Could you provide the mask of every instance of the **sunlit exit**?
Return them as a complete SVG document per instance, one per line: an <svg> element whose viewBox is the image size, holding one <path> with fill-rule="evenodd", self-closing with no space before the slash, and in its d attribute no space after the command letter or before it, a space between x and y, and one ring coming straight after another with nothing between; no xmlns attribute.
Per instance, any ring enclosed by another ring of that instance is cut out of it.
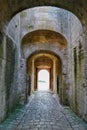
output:
<svg viewBox="0 0 87 130"><path fill-rule="evenodd" d="M38 74L38 90L43 90L41 91L48 90L49 90L49 72L47 70L43 69L44 70L40 70Z"/></svg>

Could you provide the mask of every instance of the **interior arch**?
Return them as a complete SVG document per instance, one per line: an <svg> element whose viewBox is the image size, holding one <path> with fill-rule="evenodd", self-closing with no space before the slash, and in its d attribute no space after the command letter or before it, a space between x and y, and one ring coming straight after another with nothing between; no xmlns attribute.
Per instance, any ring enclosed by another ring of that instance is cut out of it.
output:
<svg viewBox="0 0 87 130"><path fill-rule="evenodd" d="M59 75L63 80L61 86L62 86L60 90L58 90L63 103L69 99L70 105L75 112L80 113L81 116L85 118L86 116L86 97L87 93L86 88L86 72L84 72L86 69L86 61L87 59L85 55L87 51L86 40L87 35L86 30L87 20L86 14L87 14L86 4L85 0L79 2L77 1L69 1L53 0L48 2L47 0L31 1L28 0L24 1L13 1L10 0L6 1L0 1L0 10L1 8L0 15L0 43L1 41L0 48L1 52L0 54L1 60L0 58L1 63L0 70L1 74L0 79L3 79L0 84L0 88L3 92L3 94L1 90L0 94L3 98L0 98L0 104L1 114L0 121L4 119L16 104L22 101L25 102L26 100L26 96L27 92L26 83L27 76L28 76L29 80L29 84L32 80L36 82L34 75L34 71L36 73L36 69L46 68L46 67L50 68L52 64L48 65L46 64L37 66L35 62L37 56L38 57L44 59L41 55L35 56L31 58L34 59L30 61L33 65L32 72L30 69L28 75L27 75L26 70L26 62L27 58L35 52L39 52L48 51L52 52L58 55L63 60L58 59L56 64L55 56L46 54L45 58L52 59L51 57L53 57L52 61L53 65L52 72L55 76L54 81L50 84L53 86L59 81ZM23 49L24 49L25 57L22 57L20 52L21 50L21 41L23 38L24 42L22 45ZM66 9L77 15L75 16L69 12L65 10ZM59 66L60 72L57 70L58 73L56 73L55 68L57 69ZM53 8L56 7L65 8L62 10L58 8ZM32 79L31 79L30 70L33 75ZM57 92L54 87L50 89ZM23 10L25 11L18 14L16 14ZM82 25L78 19L78 18L82 21ZM31 68L31 66L27 66L27 69ZM34 82L32 82L32 86L34 86ZM12 79L9 77L13 75ZM33 10L32 7L36 7ZM61 35L64 36L61 39ZM9 68L10 65L13 68ZM24 10L29 8L29 10ZM12 16L14 18L11 20ZM36 88L38 86L35 86L35 90ZM3 102L1 101L6 100ZM38 62L39 64L39 59Z"/></svg>
<svg viewBox="0 0 87 130"><path fill-rule="evenodd" d="M31 2L27 0L25 2L21 1L23 2L18 1L14 2L14 4L14 8L12 8L13 6L11 6L13 3L13 2L12 2L9 0L8 1L0 2L1 7L1 11L2 10L0 14L1 14L2 17L3 16L1 20L0 19L0 23L4 26L2 23L3 19L4 21L4 23L9 22L14 15L25 9L32 8L32 7L45 6L50 6L59 7L70 11L74 13L83 23L85 22L85 25L87 22L84 21L86 21L87 21L87 19L85 16L86 12L86 5L85 7L86 3L85 0L83 2L82 0L78 2L76 1L70 1L62 0L64 1L58 0L54 0L53 2L53 0L49 2L50 1L45 0L41 1L40 0L37 2L31 1ZM12 12L10 13L7 14L9 15L6 15L7 13L5 13L6 11L9 12L7 11ZM82 9L83 9L81 14L80 12L81 8ZM4 12L3 15L2 15L2 11L5 10ZM5 7L5 9L3 5L7 5ZM32 3L34 4L31 4Z"/></svg>
<svg viewBox="0 0 87 130"><path fill-rule="evenodd" d="M49 90L56 92L58 92L57 90L59 86L58 87L56 82L55 84L55 81L58 75L60 82L60 84L62 84L61 77L62 69L61 71L62 66L61 61L59 58L54 55L50 53L45 53L47 52L43 53L41 52L37 54L34 54L30 57L28 58L27 63L27 72L30 78L30 74L31 76L31 80L32 78L31 85L31 92L37 90L38 90L38 74L40 70L44 69L48 71L49 73L49 79L50 77L49 82L50 80L49 85ZM33 83L35 84L32 84Z"/></svg>
<svg viewBox="0 0 87 130"><path fill-rule="evenodd" d="M61 48L66 48L67 44L67 41L65 37L61 34L57 32L49 30L38 30L31 32L27 34L23 37L22 44L23 47L25 44L30 44L28 45L35 44L46 44L44 43L48 44L46 43L56 44Z"/></svg>

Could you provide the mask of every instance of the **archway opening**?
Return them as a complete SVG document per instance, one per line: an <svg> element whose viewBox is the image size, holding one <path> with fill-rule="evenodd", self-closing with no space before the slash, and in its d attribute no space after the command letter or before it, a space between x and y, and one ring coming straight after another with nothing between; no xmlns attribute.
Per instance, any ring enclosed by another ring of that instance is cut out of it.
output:
<svg viewBox="0 0 87 130"><path fill-rule="evenodd" d="M45 90L49 90L50 80L50 73L45 69L43 69L39 71L38 74L38 79L37 81L38 87L37 86L38 90L45 91Z"/></svg>

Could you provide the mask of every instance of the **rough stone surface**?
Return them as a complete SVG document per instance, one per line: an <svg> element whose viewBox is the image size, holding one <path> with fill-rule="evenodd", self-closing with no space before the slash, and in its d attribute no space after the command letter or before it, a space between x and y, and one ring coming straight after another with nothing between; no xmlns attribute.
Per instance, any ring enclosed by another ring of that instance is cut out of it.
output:
<svg viewBox="0 0 87 130"><path fill-rule="evenodd" d="M14 15L15 14L18 12L19 12L24 9L35 7L42 6L54 6L66 9L72 12L77 16L78 16L83 23L87 25L87 18L85 16L87 13L86 7L87 1L85 0L77 1L71 0L73 1L69 0L68 1L64 0L50 0L52 1L45 0L41 1L43 0L35 1L31 0L31 2L27 0L26 1L22 1L22 2L19 0L13 1L7 0L9 1L0 1L0 6L1 4L0 9L1 9L0 16L1 17L0 21L1 25L1 29L5 26L6 26L7 23Z"/></svg>
<svg viewBox="0 0 87 130"><path fill-rule="evenodd" d="M31 1L27 0L23 1L17 0L10 0L6 1L6 0L2 1L2 0L0 2L0 121L4 119L8 114L15 105L17 103L21 102L22 98L23 99L23 103L25 102L27 95L26 83L27 83L26 79L27 75L26 61L29 56L37 52L38 53L42 51L49 51L54 53L58 56L59 56L62 62L62 84L60 88L63 93L62 95L63 103L67 102L67 98L69 100L69 104L72 109L81 117L85 119L87 122L87 43L87 8L87 1L85 0L76 1L74 0L50 0L52 1L45 0ZM30 44L28 39L26 46L21 46L21 41L24 37L25 35L28 36L27 33L30 33L32 31L40 30L38 29L43 30L43 29L48 30L55 31L65 37L67 41L67 47L63 49L64 48L60 49L57 45L56 47L57 44L49 43L50 42L45 43L44 37L40 37L40 41L42 43L38 45L38 40L33 37L32 41L36 41L36 43L34 43ZM69 12L58 8L48 7L37 7L40 6L47 6L45 5L52 6L61 7L68 10L72 12L72 13ZM31 8L29 7L34 7L37 6L36 8L26 10L17 15L11 20L12 17L16 14L24 9ZM20 61L24 58L24 63ZM76 16L72 15L73 12ZM75 17L77 16L78 18ZM20 67L23 66L22 68Z"/></svg>
<svg viewBox="0 0 87 130"><path fill-rule="evenodd" d="M16 110L13 114L11 114L9 118L0 125L0 130L34 130L86 130L87 128L87 124L74 114L68 107L64 107L60 105L58 96L52 93L48 92L35 92L30 98L28 104L26 106L22 106L17 109Z"/></svg>

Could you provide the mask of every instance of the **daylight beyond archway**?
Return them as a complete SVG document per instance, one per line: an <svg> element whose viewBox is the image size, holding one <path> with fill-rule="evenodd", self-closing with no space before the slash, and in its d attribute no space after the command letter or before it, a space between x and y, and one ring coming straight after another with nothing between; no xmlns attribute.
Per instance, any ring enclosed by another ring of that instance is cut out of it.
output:
<svg viewBox="0 0 87 130"><path fill-rule="evenodd" d="M47 70L43 69L44 70L40 70L38 74L38 90L44 91L45 90L49 90L49 72Z"/></svg>
<svg viewBox="0 0 87 130"><path fill-rule="evenodd" d="M22 1L18 0L7 0L8 3L4 0L4 2L0 2L1 11L0 14L0 49L0 124L0 130L38 130L71 130L77 130L87 130L87 125L82 119L78 118L78 116L82 118L87 122L87 55L87 19L86 15L87 13L86 7L87 3L86 0L80 0L80 2L72 0L69 2L58 0L47 1L47 0L30 1L26 0L22 3ZM27 8L28 9L23 11L21 10ZM19 12L16 16L12 16ZM69 10L63 10L67 8ZM73 14L75 12L76 16ZM13 6L11 6L11 2ZM56 8L59 6L60 8Z"/></svg>

